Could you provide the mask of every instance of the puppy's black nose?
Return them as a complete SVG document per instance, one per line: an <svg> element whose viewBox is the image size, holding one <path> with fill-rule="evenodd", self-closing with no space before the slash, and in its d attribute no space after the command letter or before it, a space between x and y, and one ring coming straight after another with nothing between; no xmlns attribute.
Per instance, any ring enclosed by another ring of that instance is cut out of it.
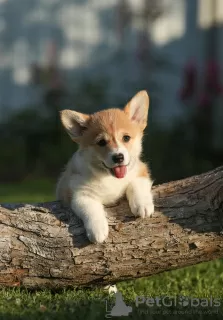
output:
<svg viewBox="0 0 223 320"><path fill-rule="evenodd" d="M114 154L112 157L113 162L116 163L120 164L121 163L124 161L124 155L121 153L117 154Z"/></svg>

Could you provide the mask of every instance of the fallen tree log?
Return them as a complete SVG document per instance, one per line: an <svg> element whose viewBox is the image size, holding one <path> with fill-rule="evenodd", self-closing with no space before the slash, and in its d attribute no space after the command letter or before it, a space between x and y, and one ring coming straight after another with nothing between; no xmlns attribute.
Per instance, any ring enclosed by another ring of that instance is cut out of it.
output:
<svg viewBox="0 0 223 320"><path fill-rule="evenodd" d="M153 187L156 208L156 212L152 218L136 219L131 214L127 202L123 200L115 206L107 208L110 228L109 239L103 244L90 244L86 237L82 223L68 208L64 208L60 202L53 202L30 205L26 204L0 204L0 286L24 286L28 288L63 288L71 286L88 286L94 284L104 285L118 281L152 275L164 271L191 265L217 258L223 257L223 166L207 173Z"/></svg>

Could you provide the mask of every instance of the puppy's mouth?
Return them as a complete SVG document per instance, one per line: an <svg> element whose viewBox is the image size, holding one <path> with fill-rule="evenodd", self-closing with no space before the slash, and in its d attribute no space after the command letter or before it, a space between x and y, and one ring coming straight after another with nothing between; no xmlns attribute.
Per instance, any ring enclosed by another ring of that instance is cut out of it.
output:
<svg viewBox="0 0 223 320"><path fill-rule="evenodd" d="M104 167L109 170L112 175L119 179L125 177L127 172L127 168L129 164L129 163L126 165L117 166L112 168L107 167L104 163L105 162L102 162Z"/></svg>

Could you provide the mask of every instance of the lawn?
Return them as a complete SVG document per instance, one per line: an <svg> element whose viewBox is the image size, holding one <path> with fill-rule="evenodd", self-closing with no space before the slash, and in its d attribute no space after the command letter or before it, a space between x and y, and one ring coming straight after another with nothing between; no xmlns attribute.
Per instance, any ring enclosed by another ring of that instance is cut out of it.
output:
<svg viewBox="0 0 223 320"><path fill-rule="evenodd" d="M122 294L127 305L131 305L133 309L128 317L112 317L115 319L179 319L180 316L183 319L222 319L223 315L223 259L164 273L158 275L133 281L122 282L117 284L118 289ZM60 319L87 319L91 320L98 319L104 319L110 315L106 311L106 299L109 311L114 303L114 297L109 295L100 288L80 290L76 288L62 291L64 292L53 292L46 290L33 292L16 288L14 289L2 289L0 292L0 320L17 319L41 320ZM49 201L54 199L54 182L46 181L28 181L28 180L16 185L0 185L0 202L26 202ZM156 297L160 298L165 296L169 297L168 303L173 304L172 298L177 297L177 308L173 305L168 307L163 306L149 306L145 304L148 297ZM206 298L208 305L201 307L182 305L179 302L182 296L189 297L190 303L192 298L201 300L193 300L195 305ZM211 300L220 298L220 307L218 308L211 306ZM137 298L142 303L137 306L136 303Z"/></svg>
<svg viewBox="0 0 223 320"><path fill-rule="evenodd" d="M40 179L38 180L30 180L28 179L20 183L14 184L0 184L0 203L5 202L5 203L10 202L27 202L25 203L34 202L44 202L53 200L55 197L55 187L56 183L53 181Z"/></svg>

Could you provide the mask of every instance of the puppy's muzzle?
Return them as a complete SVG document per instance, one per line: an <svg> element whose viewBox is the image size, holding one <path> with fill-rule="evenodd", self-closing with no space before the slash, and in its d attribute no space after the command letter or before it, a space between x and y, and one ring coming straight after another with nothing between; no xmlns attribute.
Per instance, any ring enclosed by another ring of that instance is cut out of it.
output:
<svg viewBox="0 0 223 320"><path fill-rule="evenodd" d="M124 161L124 155L121 153L116 154L118 153L114 154L112 157L112 161L116 164L122 164Z"/></svg>

